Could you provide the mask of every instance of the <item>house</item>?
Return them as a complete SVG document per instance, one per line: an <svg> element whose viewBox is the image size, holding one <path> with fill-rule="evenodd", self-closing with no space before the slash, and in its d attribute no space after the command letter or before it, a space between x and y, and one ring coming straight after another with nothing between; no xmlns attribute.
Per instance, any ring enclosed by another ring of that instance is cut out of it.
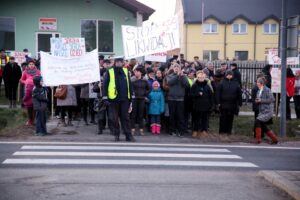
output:
<svg viewBox="0 0 300 200"><path fill-rule="evenodd" d="M50 37L85 37L86 49L88 51L98 48L99 53L107 55L123 55L123 45L122 40L121 25L141 25L144 20L147 20L154 10L135 0L44 0L10 0L1 2L0 25L0 49L4 48L8 51L21 51L26 47L32 55L36 55L40 51L50 52Z"/></svg>
<svg viewBox="0 0 300 200"><path fill-rule="evenodd" d="M278 48L280 20L281 16L281 0L177 0L176 5L176 13L179 15L181 43L181 53L185 54L188 60L192 60L194 56L199 56L200 59L207 60L229 59L265 61L267 52L269 48ZM300 15L300 0L287 0L287 16ZM298 39L300 44L300 33Z"/></svg>

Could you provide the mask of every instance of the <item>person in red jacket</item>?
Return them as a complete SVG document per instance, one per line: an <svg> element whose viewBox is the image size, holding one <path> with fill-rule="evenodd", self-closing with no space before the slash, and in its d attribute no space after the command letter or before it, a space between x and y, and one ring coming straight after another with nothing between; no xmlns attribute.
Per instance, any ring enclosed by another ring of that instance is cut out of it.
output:
<svg viewBox="0 0 300 200"><path fill-rule="evenodd" d="M286 118L287 120L291 120L291 116L290 101L291 99L294 95L295 89L294 91L295 83L295 76L291 68L287 68L287 71L286 86L287 95L286 100Z"/></svg>
<svg viewBox="0 0 300 200"><path fill-rule="evenodd" d="M33 110L32 93L34 87L33 80L31 79L27 79L27 81L25 83L25 94L23 98L24 107L27 111L28 121L26 123L27 126L32 126L34 124L34 120L35 114Z"/></svg>

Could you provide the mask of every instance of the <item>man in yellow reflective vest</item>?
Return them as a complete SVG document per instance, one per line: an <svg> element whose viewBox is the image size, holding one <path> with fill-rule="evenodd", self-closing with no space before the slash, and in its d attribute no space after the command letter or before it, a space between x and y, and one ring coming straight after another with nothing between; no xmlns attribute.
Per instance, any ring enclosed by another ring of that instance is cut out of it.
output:
<svg viewBox="0 0 300 200"><path fill-rule="evenodd" d="M104 86L103 91L103 99L108 106L109 112L109 116L108 116L112 131L115 137L115 141L120 141L120 126L119 121L120 119L122 130L126 137L126 141L134 142L135 140L131 133L129 114L132 109L131 101L132 97L132 88L129 74L128 69L124 67L124 61L123 57L116 57L115 60L115 65L107 70L104 76L104 80L103 82Z"/></svg>
<svg viewBox="0 0 300 200"><path fill-rule="evenodd" d="M6 57L5 51L6 50L2 49L0 51L0 96L1 94L1 88L2 82L3 70L5 66L9 61L9 57L7 55Z"/></svg>

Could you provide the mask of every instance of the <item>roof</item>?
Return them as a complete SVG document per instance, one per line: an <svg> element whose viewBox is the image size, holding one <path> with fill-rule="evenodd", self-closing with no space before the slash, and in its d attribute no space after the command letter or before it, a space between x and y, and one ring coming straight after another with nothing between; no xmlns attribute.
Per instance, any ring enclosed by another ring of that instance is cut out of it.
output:
<svg viewBox="0 0 300 200"><path fill-rule="evenodd" d="M204 6L204 15L203 13L204 20L209 18L213 18L221 23L232 23L235 19L240 18L244 19L249 23L263 23L267 19L271 18L278 21L281 17L281 4L282 0L182 0L182 4L184 12L184 23L202 23L202 1ZM287 15L289 16L300 15L300 0L286 0L287 4Z"/></svg>
<svg viewBox="0 0 300 200"><path fill-rule="evenodd" d="M149 16L153 14L155 10L135 0L108 0L111 2L133 13L134 17L135 16L137 12L138 12L143 15L143 20L148 20Z"/></svg>

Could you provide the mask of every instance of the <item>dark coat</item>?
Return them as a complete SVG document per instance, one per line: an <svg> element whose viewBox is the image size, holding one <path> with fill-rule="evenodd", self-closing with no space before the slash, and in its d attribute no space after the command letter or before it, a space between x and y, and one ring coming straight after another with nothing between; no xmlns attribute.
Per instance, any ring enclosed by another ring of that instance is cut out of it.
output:
<svg viewBox="0 0 300 200"><path fill-rule="evenodd" d="M133 91L133 98L138 99L145 99L148 95L150 91L150 87L147 81L148 80L142 79L137 79L134 77L132 77L131 80Z"/></svg>
<svg viewBox="0 0 300 200"><path fill-rule="evenodd" d="M239 68L236 68L232 70L233 72L233 80L237 81L238 82L240 87L242 87L241 76L241 74L239 70L237 69Z"/></svg>
<svg viewBox="0 0 300 200"><path fill-rule="evenodd" d="M169 75L166 78L169 90L168 93L168 100L183 101L184 101L185 92L185 88L190 86L189 85L189 84L186 76L178 76L178 75L174 73Z"/></svg>
<svg viewBox="0 0 300 200"><path fill-rule="evenodd" d="M217 89L217 96L216 100L218 105L220 105L220 108L223 109L233 111L236 115L240 106L242 105L242 96L241 89L238 82L233 80L228 80L230 79L225 78L219 85Z"/></svg>
<svg viewBox="0 0 300 200"><path fill-rule="evenodd" d="M271 89L272 79L270 71L270 68L267 66L265 66L262 70L263 75L264 73L264 77L266 80L266 84L265 85L269 88Z"/></svg>
<svg viewBox="0 0 300 200"><path fill-rule="evenodd" d="M196 81L192 86L191 91L192 101L192 105L193 111L200 112L205 112L210 111L213 105L213 94L211 89L207 83L207 81L201 82Z"/></svg>
<svg viewBox="0 0 300 200"><path fill-rule="evenodd" d="M3 78L5 85L9 87L10 86L14 86L18 85L20 79L22 75L21 68L17 63L13 63L13 64L9 62L9 63L6 64L3 70Z"/></svg>
<svg viewBox="0 0 300 200"><path fill-rule="evenodd" d="M46 111L47 109L48 98L47 95L47 90L46 88L41 86L40 83L40 77L35 77L33 80L35 86L32 93L32 98L33 106L34 110L39 111Z"/></svg>

